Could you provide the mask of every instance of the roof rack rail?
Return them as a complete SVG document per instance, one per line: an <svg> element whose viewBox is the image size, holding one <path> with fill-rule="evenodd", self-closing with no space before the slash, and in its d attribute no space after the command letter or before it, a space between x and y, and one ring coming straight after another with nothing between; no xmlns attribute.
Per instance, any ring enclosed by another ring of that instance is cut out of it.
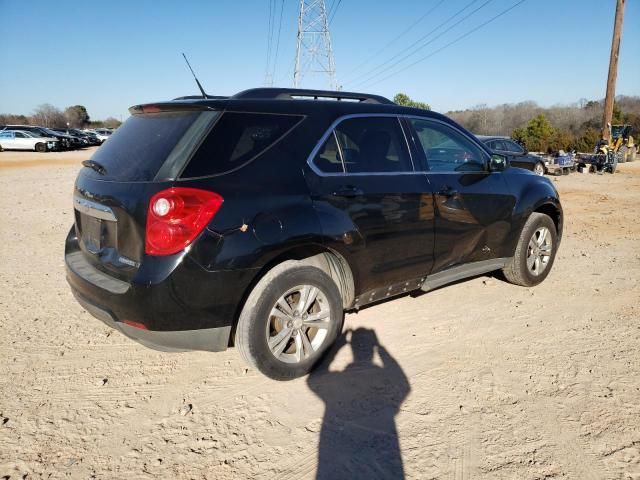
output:
<svg viewBox="0 0 640 480"><path fill-rule="evenodd" d="M394 102L382 96L362 93L337 91L285 88L256 88L242 91L232 96L233 99L266 99L289 100L329 100L384 104L393 104Z"/></svg>
<svg viewBox="0 0 640 480"><path fill-rule="evenodd" d="M183 96L174 98L173 100L188 100L197 99L204 100L204 98L200 95L189 95L187 96ZM212 99L217 100L226 99L230 98L227 96L223 96L207 95L207 99Z"/></svg>

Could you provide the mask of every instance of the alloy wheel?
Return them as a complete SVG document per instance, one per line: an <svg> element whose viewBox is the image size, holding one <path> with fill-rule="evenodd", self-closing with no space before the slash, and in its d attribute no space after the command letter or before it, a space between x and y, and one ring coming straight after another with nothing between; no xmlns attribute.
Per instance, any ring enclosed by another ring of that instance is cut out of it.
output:
<svg viewBox="0 0 640 480"><path fill-rule="evenodd" d="M527 248L527 254L526 261L527 267L530 273L535 276L541 275L545 271L549 264L551 257L553 245L552 242L552 237L548 228L544 227L539 227L534 233L531 238Z"/></svg>
<svg viewBox="0 0 640 480"><path fill-rule="evenodd" d="M277 301L270 312L266 327L266 338L269 349L274 356L279 360L286 363L299 363L307 359L320 349L326 340L331 321L331 313L327 297L318 287L310 285L300 285L288 290Z"/></svg>

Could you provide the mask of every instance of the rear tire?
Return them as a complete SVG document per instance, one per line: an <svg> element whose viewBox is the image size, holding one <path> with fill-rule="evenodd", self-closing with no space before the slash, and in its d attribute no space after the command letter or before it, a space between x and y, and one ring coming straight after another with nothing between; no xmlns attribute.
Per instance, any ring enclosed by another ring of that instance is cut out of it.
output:
<svg viewBox="0 0 640 480"><path fill-rule="evenodd" d="M342 329L344 315L341 295L334 281L325 273L316 267L306 266L292 260L276 266L263 277L252 290L240 314L235 335L235 343L245 361L268 377L277 380L290 380L307 374L318 362L335 341Z"/></svg>
<svg viewBox="0 0 640 480"><path fill-rule="evenodd" d="M506 279L512 284L529 287L539 284L548 276L554 261L558 244L556 226L548 215L534 212L530 216L522 230L514 255L503 269Z"/></svg>
<svg viewBox="0 0 640 480"><path fill-rule="evenodd" d="M37 143L35 146L35 151L40 153L44 153L48 151L47 145L43 143Z"/></svg>

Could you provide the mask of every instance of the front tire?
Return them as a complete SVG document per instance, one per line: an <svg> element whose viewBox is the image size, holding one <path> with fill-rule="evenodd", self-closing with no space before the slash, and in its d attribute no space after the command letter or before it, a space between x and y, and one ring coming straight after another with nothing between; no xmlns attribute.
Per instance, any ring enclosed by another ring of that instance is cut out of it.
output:
<svg viewBox="0 0 640 480"><path fill-rule="evenodd" d="M44 153L47 152L47 145L43 143L37 143L35 146L35 151L40 153Z"/></svg>
<svg viewBox="0 0 640 480"><path fill-rule="evenodd" d="M558 245L557 231L554 223L548 215L533 212L527 221L521 233L514 255L503 269L503 273L508 281L513 284L529 287L539 284L547 277L553 265Z"/></svg>
<svg viewBox="0 0 640 480"><path fill-rule="evenodd" d="M259 281L249 295L238 320L235 337L235 343L246 362L268 377L277 380L290 380L307 374L319 361L341 332L344 317L341 295L334 281L320 269L290 261L276 266Z"/></svg>

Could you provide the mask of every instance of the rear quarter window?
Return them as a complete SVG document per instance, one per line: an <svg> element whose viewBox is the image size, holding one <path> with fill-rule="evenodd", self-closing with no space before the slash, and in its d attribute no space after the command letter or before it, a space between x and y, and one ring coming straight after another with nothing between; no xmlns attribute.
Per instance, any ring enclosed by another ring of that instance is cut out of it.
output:
<svg viewBox="0 0 640 480"><path fill-rule="evenodd" d="M280 140L302 120L303 116L260 113L224 112L182 173L181 178L192 178L210 176L225 173L238 168L252 161Z"/></svg>

